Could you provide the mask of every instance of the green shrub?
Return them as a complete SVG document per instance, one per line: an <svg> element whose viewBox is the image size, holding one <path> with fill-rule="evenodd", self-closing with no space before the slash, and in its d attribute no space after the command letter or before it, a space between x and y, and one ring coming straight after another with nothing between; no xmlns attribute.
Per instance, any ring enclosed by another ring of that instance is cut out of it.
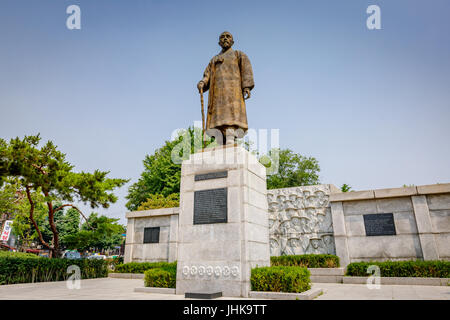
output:
<svg viewBox="0 0 450 320"><path fill-rule="evenodd" d="M116 257L113 259L115 264L117 265L118 264L123 264L124 262L124 257L122 256L118 257L120 256Z"/></svg>
<svg viewBox="0 0 450 320"><path fill-rule="evenodd" d="M251 286L253 291L289 292L293 292L297 293L306 291L310 289L310 272L306 268L287 266L274 266L270 267L262 267L251 269Z"/></svg>
<svg viewBox="0 0 450 320"><path fill-rule="evenodd" d="M78 260L68 259L53 259L41 257L36 258L11 256L9 257L0 257L0 285L6 284L25 283L37 282L60 281L65 280L74 273L67 273L68 266L75 265L80 267L81 279L97 278L102 277L107 277L108 273L107 264L104 260L94 260L82 259Z"/></svg>
<svg viewBox="0 0 450 320"><path fill-rule="evenodd" d="M450 261L441 261L437 260L433 261L422 261L418 260L416 261L410 260L412 261L406 261L366 262L362 262L352 263L348 265L346 275L351 276L361 276L366 277L370 275L367 272L368 267L372 265L377 265L380 269L380 273L381 277L425 277L446 278L450 278Z"/></svg>
<svg viewBox="0 0 450 320"><path fill-rule="evenodd" d="M161 268L165 270L175 270L176 273L177 263L175 262L170 263L166 262L141 262L143 263L135 262L129 262L131 263L120 264L116 265L115 268L114 272L121 273L143 273L147 270L157 268Z"/></svg>
<svg viewBox="0 0 450 320"><path fill-rule="evenodd" d="M104 260L108 263L108 265L109 269L113 272L114 272L117 265L122 264L123 264L123 257L117 257L113 258L108 258Z"/></svg>
<svg viewBox="0 0 450 320"><path fill-rule="evenodd" d="M39 256L31 253L16 252L8 251L0 251L0 258L7 257L26 258L40 258Z"/></svg>
<svg viewBox="0 0 450 320"><path fill-rule="evenodd" d="M148 199L144 202L138 207L138 211L142 210L146 210L164 208L168 208L179 207L179 194L177 193L171 193L173 194L169 194L166 198L164 195L160 194L150 194Z"/></svg>
<svg viewBox="0 0 450 320"><path fill-rule="evenodd" d="M271 266L297 266L309 268L335 268L339 267L339 257L335 255L325 254L307 254L303 255L295 255L273 256L271 258Z"/></svg>
<svg viewBox="0 0 450 320"><path fill-rule="evenodd" d="M154 268L148 270L144 272L144 282L146 287L151 287L172 288L176 288L176 269L171 268L167 269L158 268Z"/></svg>

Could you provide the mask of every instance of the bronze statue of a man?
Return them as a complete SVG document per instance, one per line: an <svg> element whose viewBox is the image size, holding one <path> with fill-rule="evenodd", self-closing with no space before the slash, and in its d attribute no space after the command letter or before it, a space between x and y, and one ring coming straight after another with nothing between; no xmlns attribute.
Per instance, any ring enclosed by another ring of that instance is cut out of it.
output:
<svg viewBox="0 0 450 320"><path fill-rule="evenodd" d="M222 48L221 52L212 58L204 72L203 79L198 83L197 87L200 93L209 90L206 126L207 135L215 136L207 131L213 129L219 130L222 134L223 139L222 144L228 144L233 143L236 137L241 138L248 129L245 100L250 98L250 91L254 88L254 84L252 68L248 58L243 52L231 49L234 43L233 36L228 32L223 32L219 38L219 44Z"/></svg>

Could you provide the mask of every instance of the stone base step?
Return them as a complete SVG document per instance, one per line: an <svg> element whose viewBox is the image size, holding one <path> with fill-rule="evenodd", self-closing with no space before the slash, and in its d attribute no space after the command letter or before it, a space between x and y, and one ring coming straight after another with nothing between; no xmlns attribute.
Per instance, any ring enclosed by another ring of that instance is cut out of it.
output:
<svg viewBox="0 0 450 320"><path fill-rule="evenodd" d="M380 277L380 285L413 285L436 286L446 286L450 285L450 278L433 278L411 277ZM360 277L346 276L342 278L344 284L367 284L368 277ZM370 284L376 284L372 278Z"/></svg>
<svg viewBox="0 0 450 320"><path fill-rule="evenodd" d="M108 277L112 278L129 279L144 279L144 274L132 273L110 273L109 272Z"/></svg>

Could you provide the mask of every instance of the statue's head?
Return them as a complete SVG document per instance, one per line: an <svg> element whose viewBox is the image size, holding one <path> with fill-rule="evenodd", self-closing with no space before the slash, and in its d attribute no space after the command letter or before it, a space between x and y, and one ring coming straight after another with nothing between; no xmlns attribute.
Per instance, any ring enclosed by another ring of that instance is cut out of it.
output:
<svg viewBox="0 0 450 320"><path fill-rule="evenodd" d="M224 33L223 31L219 37L219 45L225 50L231 47L234 43L233 37L230 32L225 31Z"/></svg>

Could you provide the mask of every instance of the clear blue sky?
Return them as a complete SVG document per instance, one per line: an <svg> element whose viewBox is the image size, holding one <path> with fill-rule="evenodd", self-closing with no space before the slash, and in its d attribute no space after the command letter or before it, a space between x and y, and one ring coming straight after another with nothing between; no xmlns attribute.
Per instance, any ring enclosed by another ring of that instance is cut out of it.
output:
<svg viewBox="0 0 450 320"><path fill-rule="evenodd" d="M134 183L143 169L142 160L169 139L173 129L186 127L201 119L199 98L196 86L209 59L219 51L218 36L224 30L230 31L235 37L234 48L244 51L252 62L256 86L247 105L249 125L254 128L280 128L280 146L308 156L316 156L321 166L321 182L339 186L346 182L357 190L450 182L450 25L448 0L418 1L408 0L386 1L343 0L317 1L157 1L117 0L49 1L0 0L0 137L6 139L40 132L44 140L53 140L78 170L92 171L97 168L111 171L111 177L131 178ZM366 9L372 3L381 7L382 30L368 30ZM81 6L81 30L68 30L66 9L71 3ZM105 213L124 222L126 186L116 192L121 199Z"/></svg>

